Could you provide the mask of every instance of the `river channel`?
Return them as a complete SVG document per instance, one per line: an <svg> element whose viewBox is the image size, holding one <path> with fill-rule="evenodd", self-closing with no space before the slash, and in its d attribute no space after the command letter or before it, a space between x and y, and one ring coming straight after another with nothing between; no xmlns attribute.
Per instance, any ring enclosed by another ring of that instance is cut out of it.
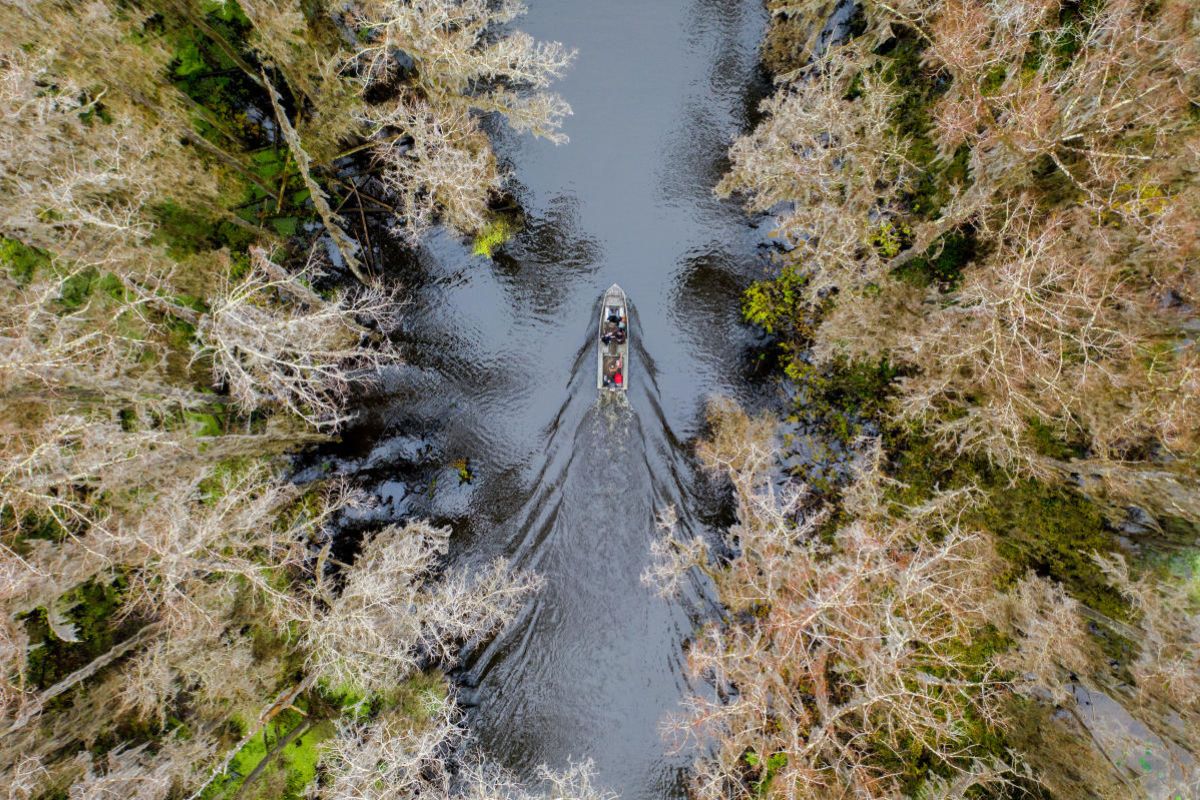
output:
<svg viewBox="0 0 1200 800"><path fill-rule="evenodd" d="M365 410L336 452L339 468L374 493L379 503L362 516L371 524L418 514L454 525L451 559L469 567L501 555L544 576L545 586L501 637L469 654L458 674L469 728L486 755L527 778L541 762L560 768L570 759L594 759L600 782L626 799L681 797L693 750L675 748L660 730L690 688L684 668L684 642L712 606L697 592L669 602L641 584L658 513L672 504L691 534L709 534L722 510L690 455L708 397L723 395L746 401L761 395L749 368L753 334L739 320L739 292L765 268L766 229L751 226L737 204L713 198L730 140L750 126L752 112L765 89L756 51L767 19L760 0L534 0L519 26L537 38L561 41L580 52L569 74L555 88L574 106L563 147L500 131L496 150L513 173L512 190L527 216L525 228L489 261L449 235L436 232L414 256L397 257L388 270L412 292L403 333L408 364L391 377L384 397ZM632 307L628 402L597 404L594 339L599 296L614 281L626 290Z"/></svg>

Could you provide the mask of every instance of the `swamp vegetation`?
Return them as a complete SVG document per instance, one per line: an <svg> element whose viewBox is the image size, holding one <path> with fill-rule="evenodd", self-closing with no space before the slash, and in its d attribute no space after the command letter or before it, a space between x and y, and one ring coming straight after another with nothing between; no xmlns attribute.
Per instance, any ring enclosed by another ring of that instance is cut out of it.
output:
<svg viewBox="0 0 1200 800"><path fill-rule="evenodd" d="M773 0L762 60L777 80L756 127L734 143L718 192L774 219L778 266L739 299L795 398L780 419L714 400L698 461L731 491L737 517L724 544L681 535L668 508L645 580L669 594L702 575L725 612L693 635L687 658L700 686L668 730L704 744L690 781L694 797L1194 797L1200 790L1199 426L1200 10L1188 0L909 0L857 3ZM335 438L398 362L405 291L385 277L382 235L411 246L440 224L488 257L520 228L487 125L561 142L569 105L548 89L575 54L512 28L524 8L514 0L30 0L0 7L0 607L0 795L15 800L470 797L533 800L536 792L472 753L446 668L509 621L542 579L499 558L482 569L446 570L448 529L416 519L371 531L352 547L334 547L335 520L369 499L341 479L292 482L287 454ZM611 798L582 762L536 774L549 798ZM454 462L462 483L474 480L474 461ZM841 36L823 22L850 9Z"/></svg>
<svg viewBox="0 0 1200 800"><path fill-rule="evenodd" d="M700 564L714 582L730 616L697 638L692 665L729 693L718 702L697 698L678 724L721 742L715 755L700 764L694 790L701 797L1194 797L1200 789L1200 596L1197 589L1199 355L1196 342L1200 236L1200 13L1194 3L933 0L891 3L867 0L856 7L842 42L821 38L832 2L771 3L775 20L763 52L778 81L757 128L734 144L719 193L742 195L750 211L774 215L779 270L743 296L744 316L773 336L776 363L799 392L784 423L717 403L701 460L732 482L738 513L731 561L715 564L705 543L667 543L649 579L671 591L677 571ZM796 467L780 482L790 452L816 431L853 457Z"/></svg>

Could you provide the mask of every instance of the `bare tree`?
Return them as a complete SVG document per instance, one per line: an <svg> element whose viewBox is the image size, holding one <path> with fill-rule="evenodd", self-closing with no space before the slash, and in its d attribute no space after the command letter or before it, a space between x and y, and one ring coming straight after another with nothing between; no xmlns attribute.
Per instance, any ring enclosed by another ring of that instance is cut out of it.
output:
<svg viewBox="0 0 1200 800"><path fill-rule="evenodd" d="M546 93L545 89L565 72L575 54L558 43L542 43L521 32L497 35L497 29L525 13L525 6L517 0L490 3L483 0L363 0L356 6L355 21L367 38L356 57L364 63L368 81L386 80L395 70L394 50L400 49L417 63L417 80L424 94L438 107L456 106L503 114L516 131L530 131L557 143L567 140L557 129L571 108L559 97Z"/></svg>
<svg viewBox="0 0 1200 800"><path fill-rule="evenodd" d="M215 195L216 183L179 154L173 143L171 128L141 115L120 116L108 124L89 124L83 120L96 113L101 101L89 94L84 81L76 81L53 69L53 50L34 55L24 51L14 43L0 50L0 101L4 122L0 126L0 228L30 247L42 248L72 266L109 270L121 275L154 274L165 266L163 258L147 243L154 231L146 210L149 202L187 182L188 193L199 200ZM98 20L96 28L87 35L119 35ZM6 6L5 16L22 15L13 6ZM56 17L39 23L49 26L59 21Z"/></svg>
<svg viewBox="0 0 1200 800"><path fill-rule="evenodd" d="M310 788L308 797L365 800L385 800L398 797L425 796L446 800L616 800L616 794L594 785L594 766L590 760L571 764L561 772L542 765L537 770L537 785L524 785L508 772L474 754L454 772L447 768L446 752L463 744L465 735L449 702L442 702L431 708L429 718L419 725L388 715L373 723L349 723L342 726L321 755L325 778Z"/></svg>
<svg viewBox="0 0 1200 800"><path fill-rule="evenodd" d="M1191 753L1200 750L1200 737L1197 733L1200 720L1200 606L1192 588L1186 582L1157 580L1151 575L1134 576L1123 557L1118 554L1109 557L1095 556L1096 562L1108 578L1132 603L1138 614L1135 639L1140 652L1130 668L1136 687L1133 707L1139 710L1138 716L1170 739L1184 742Z"/></svg>
<svg viewBox="0 0 1200 800"><path fill-rule="evenodd" d="M397 352L383 334L371 347L360 346L363 339L376 334L363 323L369 320L387 324L396 311L395 296L382 288L366 288L326 301L302 283L316 275L313 261L298 275L287 274L272 264L265 250L253 250L251 269L237 284L229 282L217 293L210 315L203 317L197 334L203 343L202 353L212 358L215 380L227 386L233 399L247 412L268 404L278 404L315 427L330 428L345 422L344 408L353 387L371 383L380 368L399 359Z"/></svg>
<svg viewBox="0 0 1200 800"><path fill-rule="evenodd" d="M1143 503L1158 513L1195 517L1187 485L1195 483L1196 425L1200 356L1188 327L1200 286L1187 263L1196 257L1196 131L1190 111L1200 93L1200 42L1194 10L1184 1L1147 6L1133 0L1113 0L1075 9L1050 0L998 4L973 0L866 3L863 36L783 80L758 128L731 148L732 169L718 191L744 193L752 211L779 211L780 230L796 248L789 257L806 275L813 324L795 325L796 331L814 331L813 354L825 365L839 358L887 360L905 369L892 416L918 422L951 452L981 455L1006 468L1050 478L1081 471L1103 475L1104 490L1114 504ZM955 231L972 238L975 254L949 280L918 288L903 269L918 257L939 258L939 237ZM896 32L922 47L920 87L897 86L885 80L892 58L873 49ZM1049 459L1037 448L1035 427L1087 448L1087 460L1075 469ZM923 192L914 184L916 143L896 131L913 129L940 149L928 166L940 192ZM966 158L967 172L958 183L938 174L949 160ZM923 132L912 108L930 98L931 126ZM783 15L811 9L813 2L779 5Z"/></svg>
<svg viewBox="0 0 1200 800"><path fill-rule="evenodd" d="M470 764L459 779L456 796L469 800L580 800L616 800L617 794L594 784L595 772L594 763L590 760L570 763L566 769L558 771L543 764L537 768L536 777L538 784L527 786L520 783L511 775L491 764L478 760Z"/></svg>
<svg viewBox="0 0 1200 800"><path fill-rule="evenodd" d="M1005 628L1019 633L1013 649L1002 657L1000 664L1016 675L1019 687L1027 694L1049 698L1058 704L1071 704L1071 675L1086 675L1095 672L1100 662L1099 650L1089 637L1079 603L1067 594L1062 586L1031 573L1023 577L1012 591L1002 598L1001 604L1006 612Z"/></svg>
<svg viewBox="0 0 1200 800"><path fill-rule="evenodd" d="M397 70L396 51L402 52L415 61L414 87L402 90L383 103L362 106L361 119L377 142L374 152L385 184L400 198L400 231L414 240L438 217L458 231L475 232L485 225L487 204L502 182L488 139L479 126L477 115L495 112L505 117L511 127L559 143L567 141L559 129L571 106L545 89L564 73L575 55L560 44L538 42L522 32L501 32L501 27L526 11L518 0L362 0L353 6L351 14L364 42L351 59L359 67L368 86L389 82ZM406 135L412 144L393 135L397 131Z"/></svg>
<svg viewBox="0 0 1200 800"><path fill-rule="evenodd" d="M102 768L86 758L86 771L81 780L72 785L69 796L72 800L115 800L120 797L135 800L165 800L177 786L194 778L193 769L211 753L213 745L210 741L175 739L165 743L159 752L152 757L145 746L111 751L102 761Z"/></svg>
<svg viewBox="0 0 1200 800"><path fill-rule="evenodd" d="M490 193L500 190L501 180L487 137L480 128L477 119L465 108L437 108L425 99L401 97L388 104L368 108L363 111L370 130L377 136L388 130L397 129L412 135L413 145L399 139L381 140L373 152L381 169L380 178L398 199L402 217L402 231L411 240L415 240L439 218L460 231L479 230L485 224Z"/></svg>
<svg viewBox="0 0 1200 800"><path fill-rule="evenodd" d="M462 741L465 733L459 725L452 703L442 702L430 710L429 718L418 725L398 714L384 714L380 719L366 723L349 721L341 723L336 736L326 745L321 758L324 777L309 790L309 798L372 800L414 796L449 797L452 780L446 758L448 750Z"/></svg>
<svg viewBox="0 0 1200 800"><path fill-rule="evenodd" d="M488 194L500 186L489 144L474 115L506 109L513 126L555 138L566 105L541 90L569 61L565 51L493 29L514 10L478 6L473 77L454 76L456 43L414 81L391 87L402 98L367 113L355 50L340 38L312 35L337 9L282 0L246 0L251 53L241 51L205 19L212 10L193 1L138 4L31 2L0 5L0 117L0 220L4 274L0 279L0 708L0 783L13 799L58 794L81 798L197 796L233 763L235 727L252 737L324 676L359 668L380 693L409 678L418 656L451 664L459 642L494 631L536 581L495 566L474 577L440 574L438 545L405 550L397 530L387 530L358 570L343 563L345 592L330 591L328 523L354 494L341 485L299 487L286 481L272 456L320 434L297 430L295 419L327 432L346 420L352 395L398 357L390 338L398 306L394 292L379 287L322 295L315 260L293 273L256 248L243 275L240 255L217 249L177 259L158 223L165 208L199 209L252 229L226 207L246 180L261 185L229 131L170 80L177 43L160 26L190 25L268 94L280 131L322 220L352 269L356 250L328 199L323 172L353 136L377 135L380 148L419 133L412 157L392 174L398 196L409 190L415 223L428 225L440 214L465 228L482 225ZM64 674L31 669L50 642L91 659ZM324 619L337 616L372 633L387 633L368 653ZM80 613L79 597L103 587L117 605L106 619ZM458 30L453 20L409 16L424 40ZM377 588L396 615L383 617L368 595ZM224 393L212 394L197 367L210 367ZM211 137L196 133L196 115L213 124ZM400 107L419 109L419 120L393 115ZM296 664L313 665L296 679Z"/></svg>
<svg viewBox="0 0 1200 800"><path fill-rule="evenodd" d="M417 668L422 656L432 655L442 664L454 664L456 646L474 636L489 633L504 625L516 611L516 601L538 586L537 578L528 574L509 575L505 563L498 562L478 576L452 575L438 581L431 580L438 559L443 552L449 531L413 521L404 527L390 526L371 537L337 597L328 600L330 609L308 622L305 638L313 671L338 685L350 686L369 693L394 685Z"/></svg>
<svg viewBox="0 0 1200 800"><path fill-rule="evenodd" d="M877 72L865 70L865 56L855 44L834 51L821 60L804 79L786 85L762 103L765 120L748 135L736 141L730 151L731 168L716 188L718 195L745 194L749 211L768 212L785 203L787 208L779 215L777 233L798 249L794 257L815 264L808 291L815 300L834 285L846 290L876 281L887 268L884 256L870 241L891 228L898 196L904 191L910 172L904 157L905 144L891 125L890 110L898 96L897 89ZM844 100L853 79L863 81L854 101Z"/></svg>

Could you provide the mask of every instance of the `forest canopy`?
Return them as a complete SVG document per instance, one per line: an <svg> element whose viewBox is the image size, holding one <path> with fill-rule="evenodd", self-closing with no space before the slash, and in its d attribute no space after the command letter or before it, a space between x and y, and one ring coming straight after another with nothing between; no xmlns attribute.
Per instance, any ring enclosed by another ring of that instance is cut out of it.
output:
<svg viewBox="0 0 1200 800"><path fill-rule="evenodd" d="M733 698L714 707L699 697L679 724L714 732L724 746L698 767L700 796L920 796L1183 797L1198 790L1200 616L1193 563L1200 510L1198 271L1200 252L1200 10L1191 2L917 0L858 4L837 42L823 23L835 4L776 2L763 56L778 77L758 127L732 144L730 169L716 190L776 222L778 270L744 294L744 316L766 332L799 400L783 423L717 404L703 460L732 484L739 511L727 564L700 543L663 545L662 564L647 577L670 589L673 571L702 565L733 613L695 641L692 662ZM795 437L823 436L849 459L795 468ZM1086 719L1082 709L1095 702L1107 710Z"/></svg>
<svg viewBox="0 0 1200 800"><path fill-rule="evenodd" d="M524 7L481 0L358 1L235 0L35 1L0 6L0 396L0 785L8 798L343 797L358 773L389 759L388 783L370 779L356 797L451 791L444 755L462 738L453 697L438 670L454 664L461 642L497 631L539 581L498 562L480 574L444 573L447 530L416 520L368 534L356 555L337 557L331 548L335 521L366 498L338 480L293 483L285 454L335 434L351 417L350 403L399 362L400 287L380 272L372 228L412 242L436 222L469 236L487 227L499 208L502 176L483 126L485 115L558 143L569 105L545 89L569 65L574 53L508 28ZM517 790L485 764L490 783L472 790L482 799ZM590 797L589 767L551 778Z"/></svg>

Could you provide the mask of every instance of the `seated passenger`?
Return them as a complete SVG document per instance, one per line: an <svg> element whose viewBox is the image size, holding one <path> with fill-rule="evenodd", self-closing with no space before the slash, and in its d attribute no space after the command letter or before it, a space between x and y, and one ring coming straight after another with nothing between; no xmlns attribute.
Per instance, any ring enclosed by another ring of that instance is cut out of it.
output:
<svg viewBox="0 0 1200 800"><path fill-rule="evenodd" d="M607 322L604 328L604 331L601 337L602 342L607 345L611 342L618 333L619 329L613 322Z"/></svg>
<svg viewBox="0 0 1200 800"><path fill-rule="evenodd" d="M619 370L614 376L613 381L614 385L619 388L621 387L623 382L623 378L622 374Z"/></svg>

